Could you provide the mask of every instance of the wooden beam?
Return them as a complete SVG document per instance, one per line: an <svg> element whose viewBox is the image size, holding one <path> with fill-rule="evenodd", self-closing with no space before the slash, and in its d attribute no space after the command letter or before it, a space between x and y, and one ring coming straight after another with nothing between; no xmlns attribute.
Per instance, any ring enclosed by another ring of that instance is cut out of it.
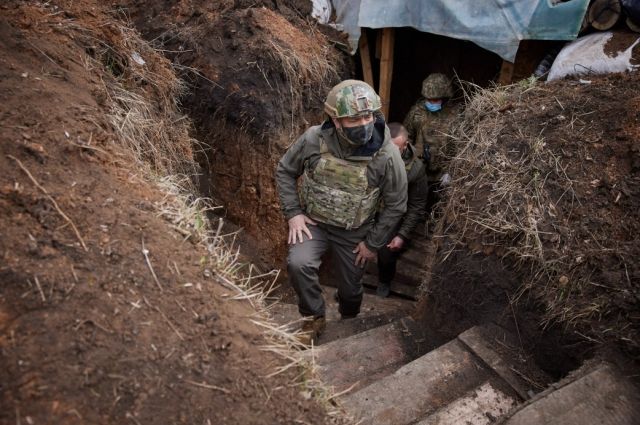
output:
<svg viewBox="0 0 640 425"><path fill-rule="evenodd" d="M359 48L363 74L364 81L372 87L374 87L372 68L368 41L366 31L364 28L362 28L359 43Z"/></svg>
<svg viewBox="0 0 640 425"><path fill-rule="evenodd" d="M621 4L619 0L593 0L590 5L587 13L588 17L588 21L591 25L594 28L602 31L611 29L616 24L620 17L622 12Z"/></svg>
<svg viewBox="0 0 640 425"><path fill-rule="evenodd" d="M390 102L390 96L394 58L394 28L384 28L382 35L381 55L380 66L380 79L379 94L382 100L382 111L386 120L388 117L389 108Z"/></svg>
<svg viewBox="0 0 640 425"><path fill-rule="evenodd" d="M498 80L498 85L507 85L512 83L512 81L515 65L514 67L514 63L503 60Z"/></svg>

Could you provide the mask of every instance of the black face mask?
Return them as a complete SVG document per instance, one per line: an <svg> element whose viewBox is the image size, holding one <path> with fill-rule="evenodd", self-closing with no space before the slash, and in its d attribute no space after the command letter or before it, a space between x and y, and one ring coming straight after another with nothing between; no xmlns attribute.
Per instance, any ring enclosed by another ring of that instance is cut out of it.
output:
<svg viewBox="0 0 640 425"><path fill-rule="evenodd" d="M371 138L373 134L374 128L374 121L370 121L372 122L359 126L353 127L342 127L342 130L346 139L352 144L356 146L361 146L367 143Z"/></svg>

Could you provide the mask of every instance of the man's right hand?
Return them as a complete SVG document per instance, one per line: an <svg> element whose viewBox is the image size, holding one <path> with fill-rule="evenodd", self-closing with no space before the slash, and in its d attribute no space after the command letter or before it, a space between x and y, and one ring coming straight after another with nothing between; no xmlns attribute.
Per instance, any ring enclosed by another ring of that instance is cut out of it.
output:
<svg viewBox="0 0 640 425"><path fill-rule="evenodd" d="M312 239L312 235L310 231L307 226L307 224L312 225L316 225L316 223L304 214L298 214L288 220L289 231L288 238L288 244L296 244L297 240L301 243L303 242L303 238L302 233L306 234L309 239Z"/></svg>

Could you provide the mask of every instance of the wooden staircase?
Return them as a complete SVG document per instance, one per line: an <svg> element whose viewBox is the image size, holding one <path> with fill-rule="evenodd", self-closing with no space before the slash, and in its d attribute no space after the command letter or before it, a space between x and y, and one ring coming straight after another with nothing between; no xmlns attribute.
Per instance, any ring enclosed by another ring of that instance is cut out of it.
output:
<svg viewBox="0 0 640 425"><path fill-rule="evenodd" d="M327 304L327 329L318 341L318 346L301 353L315 362L320 379L340 393L339 400L345 409L364 424L381 425L455 425L503 423L512 425L591 424L640 424L640 391L612 365L602 364L577 374L559 383L549 385L548 377L533 364L524 360L528 357L518 349L519 345L505 330L490 324L470 328L451 341L438 346L433 337L409 316L416 303L407 299L381 298L365 293L361 315L354 319L340 320L332 288L326 287L324 293ZM272 306L273 317L282 325L300 319L295 305L277 303Z"/></svg>
<svg viewBox="0 0 640 425"><path fill-rule="evenodd" d="M421 225L413 232L410 247L398 258L396 275L392 284L391 291L392 295L404 298L415 300L419 299L419 288L422 283L423 277L423 272L427 256L430 249L430 244L424 235L427 223ZM374 262L369 262L366 267L366 272L362 282L365 288L376 289L378 284L378 275L377 266Z"/></svg>

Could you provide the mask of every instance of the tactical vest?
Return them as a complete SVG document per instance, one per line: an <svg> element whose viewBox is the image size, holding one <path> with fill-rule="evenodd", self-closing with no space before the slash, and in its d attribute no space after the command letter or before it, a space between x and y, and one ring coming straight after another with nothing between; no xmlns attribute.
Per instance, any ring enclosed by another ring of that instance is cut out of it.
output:
<svg viewBox="0 0 640 425"><path fill-rule="evenodd" d="M344 228L348 230L360 227L373 213L377 207L379 196L379 188L369 188L367 176L367 166L373 157L350 157L345 160L336 157L330 153L325 142L320 139L320 158L314 171L305 171L301 188L301 198L304 204L306 213L309 217L320 222Z"/></svg>

